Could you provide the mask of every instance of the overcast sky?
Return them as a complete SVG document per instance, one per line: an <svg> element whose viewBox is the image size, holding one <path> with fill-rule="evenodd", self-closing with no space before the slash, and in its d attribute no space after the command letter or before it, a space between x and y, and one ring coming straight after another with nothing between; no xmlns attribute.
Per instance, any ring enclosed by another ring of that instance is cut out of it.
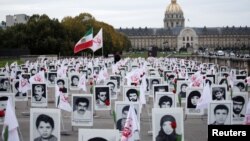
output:
<svg viewBox="0 0 250 141"><path fill-rule="evenodd" d="M51 18L56 18L60 20L66 16L71 16L73 17L85 12L89 13L99 21L102 21L114 26L116 28L123 27L121 28L142 27L155 27L159 28L163 27L163 20L165 11L167 7L171 2L171 0L0 0L0 21L6 21L6 15L22 14L26 14L30 16L34 14L47 14ZM184 16L186 20L186 26L193 27L202 27L206 26L209 27L236 26L246 26L250 27L250 0L177 0L177 2L181 7L184 13Z"/></svg>

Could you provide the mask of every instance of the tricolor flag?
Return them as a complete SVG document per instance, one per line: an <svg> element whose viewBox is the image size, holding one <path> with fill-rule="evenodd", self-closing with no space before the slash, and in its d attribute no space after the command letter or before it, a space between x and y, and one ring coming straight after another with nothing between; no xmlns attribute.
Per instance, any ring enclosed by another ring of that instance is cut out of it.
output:
<svg viewBox="0 0 250 141"><path fill-rule="evenodd" d="M91 28L91 29L87 31L87 32L76 44L74 48L74 53L76 53L88 48L92 47L93 43L93 28Z"/></svg>
<svg viewBox="0 0 250 141"><path fill-rule="evenodd" d="M4 119L2 135L3 141L19 141L19 137L17 128L19 127L18 122L14 111L12 106L10 98L8 98L6 109L6 111Z"/></svg>
<svg viewBox="0 0 250 141"><path fill-rule="evenodd" d="M101 28L99 32L97 34L93 39L93 45L90 49L94 50L92 51L94 52L99 49L103 47L103 41L102 28Z"/></svg>

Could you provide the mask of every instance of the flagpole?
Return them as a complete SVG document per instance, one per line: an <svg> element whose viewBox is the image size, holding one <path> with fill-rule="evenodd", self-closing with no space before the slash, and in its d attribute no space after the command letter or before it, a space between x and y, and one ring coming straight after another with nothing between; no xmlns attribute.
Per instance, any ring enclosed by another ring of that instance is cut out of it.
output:
<svg viewBox="0 0 250 141"><path fill-rule="evenodd" d="M94 57L94 50L93 52L93 59Z"/></svg>
<svg viewBox="0 0 250 141"><path fill-rule="evenodd" d="M103 50L103 45L102 48L102 56L104 59Z"/></svg>

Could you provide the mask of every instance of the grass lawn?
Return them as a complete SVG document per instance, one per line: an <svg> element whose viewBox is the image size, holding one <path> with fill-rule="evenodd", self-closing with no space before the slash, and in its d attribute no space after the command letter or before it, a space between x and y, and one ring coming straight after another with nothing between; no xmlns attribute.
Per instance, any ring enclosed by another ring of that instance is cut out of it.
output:
<svg viewBox="0 0 250 141"><path fill-rule="evenodd" d="M0 67L5 67L5 66L8 61L8 65L9 65L15 61L17 61L18 65L19 64L25 63L20 60L21 59L15 58L6 58L2 59L1 57L0 62Z"/></svg>

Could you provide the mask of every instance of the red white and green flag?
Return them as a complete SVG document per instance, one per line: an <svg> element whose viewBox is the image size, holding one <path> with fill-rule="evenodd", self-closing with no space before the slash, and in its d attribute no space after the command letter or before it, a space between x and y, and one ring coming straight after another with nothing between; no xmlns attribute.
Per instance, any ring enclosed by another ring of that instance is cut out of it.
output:
<svg viewBox="0 0 250 141"><path fill-rule="evenodd" d="M87 32L76 44L74 48L74 53L77 53L88 48L92 47L93 43L93 28L91 28L91 29L87 31Z"/></svg>

